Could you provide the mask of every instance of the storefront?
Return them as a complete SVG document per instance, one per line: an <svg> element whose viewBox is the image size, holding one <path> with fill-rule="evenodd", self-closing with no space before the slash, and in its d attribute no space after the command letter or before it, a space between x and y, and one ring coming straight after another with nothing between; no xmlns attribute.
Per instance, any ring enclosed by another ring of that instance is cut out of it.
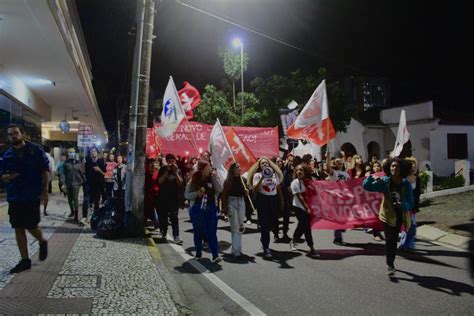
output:
<svg viewBox="0 0 474 316"><path fill-rule="evenodd" d="M28 139L36 143L41 143L41 117L32 110L1 89L0 90L0 153L2 153L8 148L9 144L7 133L7 127L11 124L17 124L23 126L26 132Z"/></svg>

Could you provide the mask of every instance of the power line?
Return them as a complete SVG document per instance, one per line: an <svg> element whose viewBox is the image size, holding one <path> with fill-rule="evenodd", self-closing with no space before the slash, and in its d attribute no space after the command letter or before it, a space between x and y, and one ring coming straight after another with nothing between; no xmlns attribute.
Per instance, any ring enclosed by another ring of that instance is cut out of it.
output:
<svg viewBox="0 0 474 316"><path fill-rule="evenodd" d="M314 51L303 48L286 40L275 37L267 34L262 31L250 26L246 26L232 18L227 16L222 17L217 14L191 5L187 3L182 2L182 0L176 0L177 3L198 12L214 18L242 29L270 40L291 48L295 49L313 57L315 57L327 62L346 68L359 73L364 73L373 76L378 76L376 75L362 70L356 67L344 64L335 60L322 56Z"/></svg>

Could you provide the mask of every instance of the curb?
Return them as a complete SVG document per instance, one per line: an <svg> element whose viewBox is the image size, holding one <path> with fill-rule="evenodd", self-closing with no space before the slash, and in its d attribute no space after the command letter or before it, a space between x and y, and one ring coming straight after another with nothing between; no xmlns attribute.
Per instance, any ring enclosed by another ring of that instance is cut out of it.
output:
<svg viewBox="0 0 474 316"><path fill-rule="evenodd" d="M164 265L162 261L162 257L154 240L150 237L145 237L145 241L150 254L161 276L165 282L171 295L172 299L175 304L176 308L178 309L179 315L192 315L191 309L186 305L184 297L177 283ZM150 233L146 230L145 233L147 235Z"/></svg>
<svg viewBox="0 0 474 316"><path fill-rule="evenodd" d="M428 225L423 225L416 228L416 237L431 241L438 242L442 244L453 246L462 249L466 251L468 250L468 244L471 238L447 232L432 226Z"/></svg>
<svg viewBox="0 0 474 316"><path fill-rule="evenodd" d="M424 200L433 198L438 197L456 194L465 192L472 191L474 190L474 185L469 185L471 186L467 186L449 189L437 191L426 193L420 195L420 200Z"/></svg>

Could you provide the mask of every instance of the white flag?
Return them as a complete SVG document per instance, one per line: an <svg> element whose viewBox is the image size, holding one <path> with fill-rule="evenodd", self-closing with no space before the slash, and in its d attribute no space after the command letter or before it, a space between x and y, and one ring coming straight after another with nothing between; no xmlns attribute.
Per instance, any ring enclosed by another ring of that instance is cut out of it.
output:
<svg viewBox="0 0 474 316"><path fill-rule="evenodd" d="M393 157L398 157L402 151L403 149L403 145L409 141L409 133L407 129L405 110L401 110L400 119L394 149L391 155Z"/></svg>
<svg viewBox="0 0 474 316"><path fill-rule="evenodd" d="M170 77L163 99L163 108L161 116L161 127L156 130L162 137L167 137L172 135L186 116L181 104L173 79Z"/></svg>
<svg viewBox="0 0 474 316"><path fill-rule="evenodd" d="M337 136L335 130L329 115L328 102L325 79L323 80L313 93L311 97L306 104L292 125L288 128L287 133L288 137L294 139L301 139L310 140L317 145L322 146L329 142L329 141Z"/></svg>
<svg viewBox="0 0 474 316"><path fill-rule="evenodd" d="M213 168L215 168L217 172L218 179L221 185L223 185L227 176L227 168L229 164L233 161L232 153L227 142L226 138L219 120L217 120L211 132L210 139L209 148L211 155L211 161Z"/></svg>

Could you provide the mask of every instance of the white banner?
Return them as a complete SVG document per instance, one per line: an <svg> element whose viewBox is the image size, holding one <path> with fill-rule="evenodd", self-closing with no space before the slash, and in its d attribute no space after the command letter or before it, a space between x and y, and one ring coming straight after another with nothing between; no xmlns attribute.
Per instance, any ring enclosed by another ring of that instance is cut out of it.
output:
<svg viewBox="0 0 474 316"><path fill-rule="evenodd" d="M80 135L78 134L77 146L80 147L91 147L94 145L95 139L95 135Z"/></svg>

